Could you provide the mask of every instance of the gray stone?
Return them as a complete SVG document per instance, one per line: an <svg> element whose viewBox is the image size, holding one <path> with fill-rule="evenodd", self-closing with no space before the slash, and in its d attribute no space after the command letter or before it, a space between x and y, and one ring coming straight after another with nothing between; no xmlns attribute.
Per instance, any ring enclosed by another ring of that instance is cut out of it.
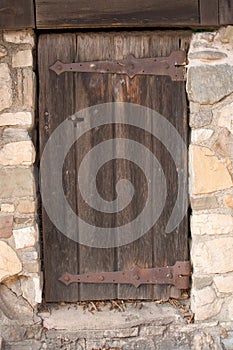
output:
<svg viewBox="0 0 233 350"><path fill-rule="evenodd" d="M222 59L228 56L223 52L214 50L205 50L203 51L198 51L189 53L189 58L192 59L208 60L217 60Z"/></svg>
<svg viewBox="0 0 233 350"><path fill-rule="evenodd" d="M233 67L227 64L226 64L212 66L208 65L198 66L192 66L188 69L187 80L187 89L190 100L194 102L198 102L201 104L213 104L233 92Z"/></svg>
<svg viewBox="0 0 233 350"><path fill-rule="evenodd" d="M4 350L40 350L41 348L41 342L31 340L33 341L26 341L16 344L18 343L9 343L6 345ZM55 350L55 348L53 349Z"/></svg>
<svg viewBox="0 0 233 350"><path fill-rule="evenodd" d="M12 102L12 94L11 89L12 81L10 75L10 71L8 65L5 63L1 63L0 66L0 111L5 110L3 109L8 108L11 106Z"/></svg>
<svg viewBox="0 0 233 350"><path fill-rule="evenodd" d="M123 345L121 349L124 350L154 350L156 349L153 340L149 339L140 339L134 342L130 342L127 344ZM168 347L166 350L169 349ZM170 349L172 349L171 347Z"/></svg>
<svg viewBox="0 0 233 350"><path fill-rule="evenodd" d="M4 198L21 197L31 196L33 197L35 193L35 189L34 178L32 170L29 168L22 169L24 168L6 169L2 168L1 170L0 168L0 181L1 185L0 190L0 198Z"/></svg>
<svg viewBox="0 0 233 350"><path fill-rule="evenodd" d="M228 337L226 338L221 340L221 341L224 346L224 350L232 350L233 348L233 332L228 332L228 335L227 333Z"/></svg>
<svg viewBox="0 0 233 350"><path fill-rule="evenodd" d="M219 205L216 197L212 197L208 196L207 197L193 198L191 198L191 206L193 210L199 210L214 209L219 207Z"/></svg>
<svg viewBox="0 0 233 350"><path fill-rule="evenodd" d="M210 125L211 121L212 123L213 114L211 110L207 110L205 111L201 111L198 113L191 113L190 117L190 121L189 123L191 128L199 128Z"/></svg>
<svg viewBox="0 0 233 350"><path fill-rule="evenodd" d="M198 290L201 289L202 289L212 284L213 280L214 279L210 276L205 276L207 277L197 277L193 278L193 287Z"/></svg>

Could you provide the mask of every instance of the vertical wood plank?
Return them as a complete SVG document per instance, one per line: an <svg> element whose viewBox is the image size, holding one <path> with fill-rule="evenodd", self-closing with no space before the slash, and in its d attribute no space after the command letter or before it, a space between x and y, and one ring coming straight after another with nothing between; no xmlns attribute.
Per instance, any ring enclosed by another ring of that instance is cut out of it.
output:
<svg viewBox="0 0 233 350"><path fill-rule="evenodd" d="M210 0L212 1L206 0L199 0L200 4L199 3L200 15L200 24L204 26L218 26L219 24L219 0Z"/></svg>
<svg viewBox="0 0 233 350"><path fill-rule="evenodd" d="M40 150L42 155L45 145L51 135L58 125L62 123L67 117L75 112L75 106L72 92L74 89L74 76L65 74L59 77L54 74L49 68L58 58L68 63L75 58L76 48L76 38L74 34L66 34L54 35L50 34L40 36L39 45L39 79L40 85L39 108L40 140ZM43 225L44 247L45 285L45 300L49 302L60 301L77 301L79 285L72 285L68 288L57 280L64 272L69 271L74 274L78 273L77 248L77 244L66 237L58 231L47 215L43 207ZM66 157L63 169L63 185L66 198L74 210L76 210L76 196L74 191L76 182L73 170L75 167L75 150L73 147ZM53 170L49 164L46 172L46 176L43 180L48 188L53 180ZM50 156L52 160L58 157L60 144L57 144ZM65 216L65 209L63 219L69 226L69 217ZM51 206L53 201L51 197Z"/></svg>
<svg viewBox="0 0 233 350"><path fill-rule="evenodd" d="M219 0L219 9L220 25L228 25L233 24L233 4L232 0Z"/></svg>

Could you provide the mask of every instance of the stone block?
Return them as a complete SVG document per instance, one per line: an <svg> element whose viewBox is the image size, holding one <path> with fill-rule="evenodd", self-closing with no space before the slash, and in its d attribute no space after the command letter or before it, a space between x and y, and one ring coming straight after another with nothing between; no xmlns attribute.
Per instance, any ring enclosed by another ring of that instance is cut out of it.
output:
<svg viewBox="0 0 233 350"><path fill-rule="evenodd" d="M13 230L13 234L15 242L16 249L19 249L33 247L37 241L38 239L38 232L37 228L33 226L34 227L29 227Z"/></svg>
<svg viewBox="0 0 233 350"><path fill-rule="evenodd" d="M227 54L224 52L219 51L215 50L201 50L203 49L192 52L188 55L189 59L196 59L200 60L204 62L213 61L217 61L227 57Z"/></svg>
<svg viewBox="0 0 233 350"><path fill-rule="evenodd" d="M190 66L188 70L187 77L187 89L190 101L197 102L201 104L213 104L219 101L233 92L233 66L226 64L219 64L217 65L208 65Z"/></svg>
<svg viewBox="0 0 233 350"><path fill-rule="evenodd" d="M198 210L196 211L203 210L214 209L219 207L219 205L216 197L205 196L205 197L194 198L192 197L190 201L191 203L191 208L194 210Z"/></svg>
<svg viewBox="0 0 233 350"><path fill-rule="evenodd" d="M24 127L28 129L32 127L33 125L33 117L31 112L17 112L15 113L4 113L0 115L0 126L19 126Z"/></svg>
<svg viewBox="0 0 233 350"><path fill-rule="evenodd" d="M0 58L2 58L6 56L7 56L8 53L6 48L4 46L0 45Z"/></svg>
<svg viewBox="0 0 233 350"><path fill-rule="evenodd" d="M225 189L227 189L233 186L232 179L228 171L223 162L220 161L215 155L213 151L208 148L199 146L192 145L190 149L192 173L192 185L191 192L196 195L201 194L206 194Z"/></svg>
<svg viewBox="0 0 233 350"><path fill-rule="evenodd" d="M229 130L225 129L223 129L219 134L216 142L214 143L213 148L217 154L218 154L223 157L226 157L233 158L233 135Z"/></svg>
<svg viewBox="0 0 233 350"><path fill-rule="evenodd" d="M193 292L192 301L196 305L191 309L195 309L195 320L198 321L202 321L210 319L216 317L220 312L223 304L223 300L219 299L217 299L215 294L211 287L206 287L206 288L196 291Z"/></svg>
<svg viewBox="0 0 233 350"><path fill-rule="evenodd" d="M40 281L39 277L35 277L31 278L32 277L28 278L23 278L21 281L21 289L23 293L23 296L29 303L31 305L35 308L37 304L41 302L41 297L42 293L40 285Z"/></svg>
<svg viewBox="0 0 233 350"><path fill-rule="evenodd" d="M29 200L19 200L18 206L17 208L20 214L31 214L35 213L36 208L35 201Z"/></svg>
<svg viewBox="0 0 233 350"><path fill-rule="evenodd" d="M217 214L205 214L193 215L191 218L191 229L192 235L215 235L228 234L233 233L233 218L231 215L219 214L215 213Z"/></svg>
<svg viewBox="0 0 233 350"><path fill-rule="evenodd" d="M6 216L0 216L0 238L10 238L12 234L13 226L13 215L8 215Z"/></svg>
<svg viewBox="0 0 233 350"><path fill-rule="evenodd" d="M11 142L16 140L18 141L22 139L27 140L31 139L30 138L27 130L19 128L17 128L5 127L3 133L3 138L6 139L10 139L11 141Z"/></svg>
<svg viewBox="0 0 233 350"><path fill-rule="evenodd" d="M231 274L232 275L218 276L214 277L214 282L216 287L218 291L218 292L223 293L232 293L233 295L233 275Z"/></svg>
<svg viewBox="0 0 233 350"><path fill-rule="evenodd" d="M34 109L35 107L35 96L36 84L35 73L31 70L33 69L25 68L21 70L18 70L17 75L17 82L18 80L17 91L18 101L19 105L23 107L23 108Z"/></svg>
<svg viewBox="0 0 233 350"><path fill-rule="evenodd" d="M202 289L212 284L213 280L212 276L204 276L200 277L193 277L193 289L194 287L197 291L198 290Z"/></svg>
<svg viewBox="0 0 233 350"><path fill-rule="evenodd" d="M12 67L15 68L32 67L33 65L33 60L32 51L30 50L21 50L23 51L19 51L14 54L13 53L12 62Z"/></svg>
<svg viewBox="0 0 233 350"><path fill-rule="evenodd" d="M15 208L14 204L4 203L2 204L1 205L1 212L4 213L14 213L15 209Z"/></svg>
<svg viewBox="0 0 233 350"><path fill-rule="evenodd" d="M209 139L210 139L214 132L213 130L209 129L194 129L196 130L192 130L191 135L191 142L194 143L200 143Z"/></svg>
<svg viewBox="0 0 233 350"><path fill-rule="evenodd" d="M224 200L224 203L228 208L233 209L233 195L227 195Z"/></svg>
<svg viewBox="0 0 233 350"><path fill-rule="evenodd" d="M5 242L0 241L0 282L4 281L4 280L21 272L22 270L22 265L18 257L13 249Z"/></svg>
<svg viewBox="0 0 233 350"><path fill-rule="evenodd" d="M35 160L35 149L32 141L26 141L13 142L3 145L0 149L0 165L7 166L18 166L16 165L25 166L29 166L33 164Z"/></svg>
<svg viewBox="0 0 233 350"><path fill-rule="evenodd" d="M12 86L12 82L8 65L5 63L1 63L0 66L0 111L10 107L12 103L12 92L11 88ZM0 125L1 127L1 122Z"/></svg>
<svg viewBox="0 0 233 350"><path fill-rule="evenodd" d="M6 31L3 33L3 37L4 41L15 44L29 44L32 46L34 46L34 35L32 30L21 30L19 31Z"/></svg>
<svg viewBox="0 0 233 350"><path fill-rule="evenodd" d="M34 197L35 193L35 181L32 169L28 168L2 168L0 171L0 181L1 185L0 190L0 198L5 199L3 198L28 197L26 196Z"/></svg>
<svg viewBox="0 0 233 350"><path fill-rule="evenodd" d="M201 111L197 113L191 113L190 117L190 121L189 123L191 128L202 128L202 127L210 125L212 121L213 115L212 111L210 110L206 111Z"/></svg>
<svg viewBox="0 0 233 350"><path fill-rule="evenodd" d="M202 242L201 243L198 236L198 242L197 239L193 239L191 254L193 265L194 273L194 277L203 274L214 274L225 273L233 271L233 261L232 257L233 247L233 237L222 237L216 238Z"/></svg>
<svg viewBox="0 0 233 350"><path fill-rule="evenodd" d="M220 127L227 128L232 134L233 132L233 103L231 103L221 108L220 110L214 111L214 116L216 116L218 121L218 126Z"/></svg>

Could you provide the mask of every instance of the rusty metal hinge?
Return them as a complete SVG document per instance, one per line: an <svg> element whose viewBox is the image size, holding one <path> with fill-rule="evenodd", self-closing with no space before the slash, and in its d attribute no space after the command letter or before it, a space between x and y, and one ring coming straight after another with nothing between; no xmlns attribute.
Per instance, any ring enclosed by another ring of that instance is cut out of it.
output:
<svg viewBox="0 0 233 350"><path fill-rule="evenodd" d="M109 272L95 273L90 273L86 274L74 275L67 273L63 274L59 279L61 282L68 286L72 283L93 283L104 284L108 283L113 284L131 284L137 288L143 284L159 284L174 285L178 289L189 289L191 270L191 265L189 261L177 261L174 266L170 266L153 268L141 268L136 265L130 270L122 271Z"/></svg>
<svg viewBox="0 0 233 350"><path fill-rule="evenodd" d="M130 55L125 59L113 61L99 61L85 62L67 63L63 63L59 60L49 68L53 71L58 75L59 75L65 72L83 72L102 73L125 74L132 78L136 75L166 75L170 76L173 81L185 81L186 51L179 51L173 51L170 56L165 57L147 58L136 58L132 55Z"/></svg>

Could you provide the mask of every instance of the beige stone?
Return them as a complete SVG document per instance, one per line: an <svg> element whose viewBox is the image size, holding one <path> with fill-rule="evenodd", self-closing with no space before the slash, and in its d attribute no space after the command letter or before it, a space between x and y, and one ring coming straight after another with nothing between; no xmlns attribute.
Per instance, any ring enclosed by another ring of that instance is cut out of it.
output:
<svg viewBox="0 0 233 350"><path fill-rule="evenodd" d="M233 271L233 260L232 256L233 248L233 237L219 237L206 241L202 242L198 239L193 239L192 247L191 252L191 256L193 264L194 272L194 277L201 274L212 274L225 273Z"/></svg>
<svg viewBox="0 0 233 350"><path fill-rule="evenodd" d="M19 213L24 214L31 214L35 212L35 202L30 200L20 200L18 205L18 209Z"/></svg>
<svg viewBox="0 0 233 350"><path fill-rule="evenodd" d="M199 306L198 302L196 302L195 311L195 320L198 321L203 321L208 320L212 318L217 318L217 316L220 312L223 304L223 300L219 299L216 299L213 303L202 306Z"/></svg>
<svg viewBox="0 0 233 350"><path fill-rule="evenodd" d="M3 215L5 216L0 216L0 238L7 238L11 237L13 228L13 215Z"/></svg>
<svg viewBox="0 0 233 350"><path fill-rule="evenodd" d="M3 37L3 39L7 42L13 43L16 44L29 44L32 46L34 46L34 36L32 31L30 30L22 30L18 31L8 31L4 32Z"/></svg>
<svg viewBox="0 0 233 350"><path fill-rule="evenodd" d="M17 88L17 92L19 105L20 105L24 108L30 108L34 109L35 107L35 97L36 83L35 74L32 70L31 68L25 68L21 70L18 70L17 75L18 84Z"/></svg>
<svg viewBox="0 0 233 350"><path fill-rule="evenodd" d="M21 288L23 293L23 297L34 307L39 303L41 302L41 292L40 281L39 277L35 277L31 278L25 278L21 280Z"/></svg>
<svg viewBox="0 0 233 350"><path fill-rule="evenodd" d="M12 60L12 64L13 68L30 67L34 66L33 65L33 60L32 51L30 50L23 50L21 51L16 52L18 53L13 54Z"/></svg>
<svg viewBox="0 0 233 350"><path fill-rule="evenodd" d="M27 227L25 228L13 230L13 234L15 242L16 249L19 249L33 247L35 244L38 238L38 233L37 228L33 227Z"/></svg>
<svg viewBox="0 0 233 350"><path fill-rule="evenodd" d="M216 197L205 196L205 197L194 198L192 197L190 201L191 202L191 206L193 210L202 210L213 209L218 208L219 205Z"/></svg>
<svg viewBox="0 0 233 350"><path fill-rule="evenodd" d="M18 166L16 165L28 166L33 164L35 160L35 150L32 141L22 141L18 142L14 142L6 144L1 148L0 149L0 165L7 166Z"/></svg>
<svg viewBox="0 0 233 350"><path fill-rule="evenodd" d="M209 148L197 146L191 146L191 152L192 178L192 185L191 192L194 194L199 194L210 193L224 189L232 187L233 185L231 177L227 169L223 163L215 156L214 152L209 149Z"/></svg>
<svg viewBox="0 0 233 350"><path fill-rule="evenodd" d="M228 306L229 320L233 321L233 299L232 299Z"/></svg>
<svg viewBox="0 0 233 350"><path fill-rule="evenodd" d="M17 112L15 113L4 113L0 115L0 126L23 126L28 129L29 128L31 128L33 124L33 117L31 112Z"/></svg>
<svg viewBox="0 0 233 350"><path fill-rule="evenodd" d="M213 135L214 131L211 129L194 129L196 130L192 130L191 135L191 142L194 143L199 143L207 140Z"/></svg>
<svg viewBox="0 0 233 350"><path fill-rule="evenodd" d="M22 270L22 265L19 259L14 251L7 243L0 241L0 282L4 281L4 280L21 272Z"/></svg>
<svg viewBox="0 0 233 350"><path fill-rule="evenodd" d="M12 82L8 65L5 63L1 63L0 66L0 111L10 107L12 103L12 92L11 90Z"/></svg>
<svg viewBox="0 0 233 350"><path fill-rule="evenodd" d="M233 135L229 130L225 129L223 129L219 134L217 141L214 143L213 148L217 154L218 154L223 157L226 157L233 158Z"/></svg>
<svg viewBox="0 0 233 350"><path fill-rule="evenodd" d="M224 200L224 204L228 207L232 209L233 209L233 195L227 195Z"/></svg>
<svg viewBox="0 0 233 350"><path fill-rule="evenodd" d="M0 185L1 183L0 192L0 198L4 199L5 198L25 197L29 196L32 197L35 195L35 181L32 169L28 168L22 169L24 168L13 168L15 169L0 168Z"/></svg>
<svg viewBox="0 0 233 350"><path fill-rule="evenodd" d="M225 106L221 109L214 112L214 116L216 116L218 120L218 126L220 127L227 128L232 134L233 132L233 102Z"/></svg>
<svg viewBox="0 0 233 350"><path fill-rule="evenodd" d="M4 46L0 45L0 58L2 58L6 56L7 54L7 50Z"/></svg>
<svg viewBox="0 0 233 350"><path fill-rule="evenodd" d="M191 218L191 229L192 235L217 235L233 233L233 218L231 215L219 214L201 214L197 215L193 215Z"/></svg>
<svg viewBox="0 0 233 350"><path fill-rule="evenodd" d="M233 276L232 274L230 275L222 276L218 276L214 277L214 282L217 289L220 293L232 293L233 295Z"/></svg>
<svg viewBox="0 0 233 350"><path fill-rule="evenodd" d="M2 204L1 205L1 212L6 213L14 213L15 209L14 204L4 203Z"/></svg>

